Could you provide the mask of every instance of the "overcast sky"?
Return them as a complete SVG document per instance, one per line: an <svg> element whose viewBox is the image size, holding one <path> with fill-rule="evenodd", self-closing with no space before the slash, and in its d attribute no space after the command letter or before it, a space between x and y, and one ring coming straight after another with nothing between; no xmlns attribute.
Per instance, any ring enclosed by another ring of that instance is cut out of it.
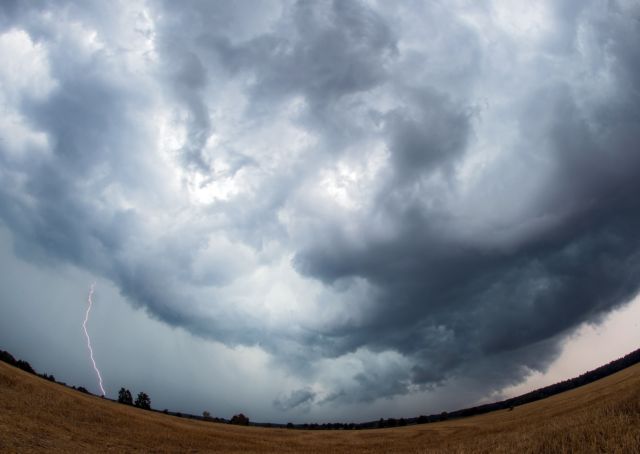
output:
<svg viewBox="0 0 640 454"><path fill-rule="evenodd" d="M634 0L518 2L430 1L32 1L0 1L0 346L62 380L99 392L81 329L90 283L97 282L89 329L108 396L115 397L120 386L149 393L154 407L227 417L241 411L258 421L364 420L432 413L518 392L577 374L640 347L640 234L640 4Z"/></svg>

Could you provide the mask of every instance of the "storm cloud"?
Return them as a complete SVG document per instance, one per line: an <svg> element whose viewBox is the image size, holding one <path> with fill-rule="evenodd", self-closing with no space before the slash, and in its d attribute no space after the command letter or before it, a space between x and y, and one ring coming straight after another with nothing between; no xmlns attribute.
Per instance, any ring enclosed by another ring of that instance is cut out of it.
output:
<svg viewBox="0 0 640 454"><path fill-rule="evenodd" d="M520 382L530 370L545 370L564 340L583 322L596 322L640 291L640 65L640 7L632 1L545 1L534 5L403 2L326 1L202 2L2 2L0 11L0 87L0 220L12 234L16 256L46 268L68 263L111 282L131 305L167 324L230 347L247 346L264 350L274 366L306 383L271 401L279 411L390 398L432 388L451 380L472 380L480 395Z"/></svg>
<svg viewBox="0 0 640 454"><path fill-rule="evenodd" d="M291 392L291 394L287 396L283 396L274 400L273 405L279 410L283 411L287 411L297 407L301 407L309 406L315 397L315 393L309 389L299 389Z"/></svg>

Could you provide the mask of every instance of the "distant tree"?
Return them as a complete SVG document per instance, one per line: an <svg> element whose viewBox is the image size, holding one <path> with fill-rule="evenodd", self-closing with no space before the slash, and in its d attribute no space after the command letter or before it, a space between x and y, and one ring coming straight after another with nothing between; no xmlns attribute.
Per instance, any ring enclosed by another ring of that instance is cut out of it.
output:
<svg viewBox="0 0 640 454"><path fill-rule="evenodd" d="M20 369L26 372L38 375L28 362L20 359L17 359L10 354L10 353L0 349L0 360ZM46 378L46 374L44 374L44 378Z"/></svg>
<svg viewBox="0 0 640 454"><path fill-rule="evenodd" d="M90 394L88 390L85 388L81 386L79 386L75 389L78 391L86 394Z"/></svg>
<svg viewBox="0 0 640 454"><path fill-rule="evenodd" d="M230 421L231 424L242 425L249 425L249 418L244 415L245 414L239 413L241 414L235 415L233 416Z"/></svg>
<svg viewBox="0 0 640 454"><path fill-rule="evenodd" d="M16 365L16 361L14 357L8 352L3 350L0 350L0 361L1 361L5 362L14 366Z"/></svg>
<svg viewBox="0 0 640 454"><path fill-rule="evenodd" d="M146 393L142 392L140 392L137 397L134 404L137 407L144 409L151 409L151 402L149 397Z"/></svg>
<svg viewBox="0 0 640 454"><path fill-rule="evenodd" d="M294 427L293 423L289 422L286 425L287 429L293 429Z"/></svg>
<svg viewBox="0 0 640 454"><path fill-rule="evenodd" d="M29 363L26 361L22 360L18 360L16 363L16 367L17 367L26 372L34 374L36 373Z"/></svg>
<svg viewBox="0 0 640 454"><path fill-rule="evenodd" d="M118 396L118 402L124 404L129 405L133 405L133 401L131 393L129 390L122 387L119 391Z"/></svg>
<svg viewBox="0 0 640 454"><path fill-rule="evenodd" d="M211 415L209 411L203 411L203 419L206 420L212 420L212 419Z"/></svg>

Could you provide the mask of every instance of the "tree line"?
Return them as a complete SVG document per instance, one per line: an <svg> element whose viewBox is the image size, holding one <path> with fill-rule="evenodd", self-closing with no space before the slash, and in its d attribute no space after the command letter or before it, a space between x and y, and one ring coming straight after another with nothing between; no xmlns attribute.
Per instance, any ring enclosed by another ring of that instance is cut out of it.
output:
<svg viewBox="0 0 640 454"><path fill-rule="evenodd" d="M501 401L458 410L450 412L407 418L390 418L360 423L315 423L295 424L251 423L248 417L241 413L233 416L229 421L223 418L213 418L208 411L203 412L203 417L177 412L170 412L165 409L163 413L186 418L242 425L251 425L280 428L318 430L349 430L393 427L429 423L482 414L498 410L512 410L518 406L539 400L572 389L579 387L605 377L640 362L640 348L625 356L574 378L541 388L519 396ZM119 391L117 401L122 404L129 405L144 409L151 410L151 401L149 395L143 392L139 392L135 400L129 390L123 387ZM47 380L67 386L66 383L56 381L54 375L42 374L37 374L27 361L16 359L8 352L0 349L0 361L7 363L26 372L37 375ZM71 385L71 388L87 394L91 394L83 386L76 387Z"/></svg>

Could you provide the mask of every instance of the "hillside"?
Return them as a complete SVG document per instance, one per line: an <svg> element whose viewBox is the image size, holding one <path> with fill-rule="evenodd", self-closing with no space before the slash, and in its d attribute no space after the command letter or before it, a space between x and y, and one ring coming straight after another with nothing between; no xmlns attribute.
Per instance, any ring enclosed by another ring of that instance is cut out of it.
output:
<svg viewBox="0 0 640 454"><path fill-rule="evenodd" d="M640 451L640 363L591 384L522 406L478 416L429 424L398 428L349 431L312 431L242 427L208 422L187 420L124 406L94 396L82 394L0 362L0 452L67 452L71 451L154 452L305 452L313 453L340 452L370 453L377 452L419 453L428 452L477 452L496 453L519 452L594 452L627 453Z"/></svg>

